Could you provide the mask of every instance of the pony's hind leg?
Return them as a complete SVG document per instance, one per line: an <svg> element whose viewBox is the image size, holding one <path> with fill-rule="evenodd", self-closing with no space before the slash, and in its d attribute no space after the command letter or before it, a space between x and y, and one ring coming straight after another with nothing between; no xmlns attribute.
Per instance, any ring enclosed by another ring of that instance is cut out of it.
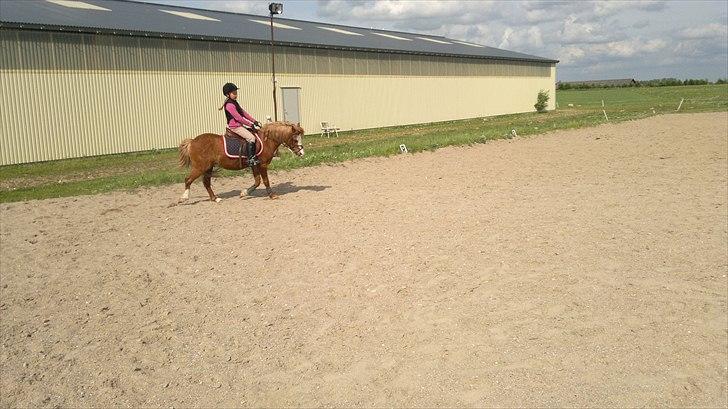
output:
<svg viewBox="0 0 728 409"><path fill-rule="evenodd" d="M204 174L203 179L203 183L210 197L210 200L216 202L220 202L221 200L220 198L216 197L211 187L211 179L212 177L213 169L211 166L211 168L207 170Z"/></svg>
<svg viewBox="0 0 728 409"><path fill-rule="evenodd" d="M189 175L185 180L185 190L183 194L179 199L179 203L189 200L190 185L204 172L198 168L193 166Z"/></svg>

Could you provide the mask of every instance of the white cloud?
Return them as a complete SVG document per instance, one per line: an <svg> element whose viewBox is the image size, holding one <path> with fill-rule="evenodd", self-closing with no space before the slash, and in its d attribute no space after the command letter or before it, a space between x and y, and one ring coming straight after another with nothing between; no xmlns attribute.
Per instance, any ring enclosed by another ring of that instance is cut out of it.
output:
<svg viewBox="0 0 728 409"><path fill-rule="evenodd" d="M646 19L638 21L632 23L630 27L633 29L642 29L647 27L650 25L650 21Z"/></svg>
<svg viewBox="0 0 728 409"><path fill-rule="evenodd" d="M697 39L722 38L725 42L728 35L728 26L724 24L719 24L713 23L711 24L683 29L679 33L679 38L688 39Z"/></svg>
<svg viewBox="0 0 728 409"><path fill-rule="evenodd" d="M664 40L657 39L644 41L640 39L633 39L594 44L588 44L568 45L560 47L557 52L561 67L590 67L588 66L603 64L610 61L617 61L634 60L637 56L644 58L657 52L665 48L667 44Z"/></svg>
<svg viewBox="0 0 728 409"><path fill-rule="evenodd" d="M522 11L520 14L524 15L527 22L535 24L562 20L565 15L573 14L578 12L580 8L579 3L573 2L553 2L529 1L520 4Z"/></svg>
<svg viewBox="0 0 728 409"><path fill-rule="evenodd" d="M632 57L638 54L642 55L656 52L662 49L666 46L666 42L659 39L644 41L637 39L632 40L626 40L594 45L593 50L598 54L603 56L620 57Z"/></svg>
<svg viewBox="0 0 728 409"><path fill-rule="evenodd" d="M478 19L496 11L494 7L494 1L445 2L432 0L425 0L413 2L408 2L389 0L375 0L352 2L341 0L319 1L319 12L321 16L349 21L360 21L364 20L375 21L403 22L416 26L418 22L431 21L439 28L444 24L451 23L477 23Z"/></svg>
<svg viewBox="0 0 728 409"><path fill-rule="evenodd" d="M499 45L498 48L508 49L513 48L518 49L529 48L533 49L543 47L544 43L543 42L541 30L538 26L533 26L526 29L514 29L510 27L507 27L504 32Z"/></svg>
<svg viewBox="0 0 728 409"><path fill-rule="evenodd" d="M619 12L619 10L624 8L624 3L617 1L612 1L608 2L604 1L605 2L598 2L594 3L594 14L597 16L605 16L614 14Z"/></svg>
<svg viewBox="0 0 728 409"><path fill-rule="evenodd" d="M561 29L558 33L560 42L566 44L595 43L604 42L610 40L613 35L607 28L600 23L596 22L582 22L576 15L570 15L563 20Z"/></svg>
<svg viewBox="0 0 728 409"><path fill-rule="evenodd" d="M667 4L665 1L620 1L611 0L607 1L530 1L515 3L520 11L518 15L525 16L525 20L529 23L540 23L557 21L561 21L566 16L573 15L595 20L602 20L607 17L625 13L625 12L644 11L653 12L663 10Z"/></svg>
<svg viewBox="0 0 728 409"><path fill-rule="evenodd" d="M603 1L593 2L593 13L597 16L609 16L621 13L628 10L662 11L666 6L666 1L648 1L644 0L636 2L632 1L618 1L610 0L608 1Z"/></svg>
<svg viewBox="0 0 728 409"><path fill-rule="evenodd" d="M569 46L561 48L559 55L560 61L560 65L572 65L585 57L586 53L583 49L577 46Z"/></svg>

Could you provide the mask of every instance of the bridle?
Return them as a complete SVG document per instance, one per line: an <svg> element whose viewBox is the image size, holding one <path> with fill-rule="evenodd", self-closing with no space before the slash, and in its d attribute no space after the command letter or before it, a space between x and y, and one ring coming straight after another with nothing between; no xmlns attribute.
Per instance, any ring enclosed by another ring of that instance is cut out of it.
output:
<svg viewBox="0 0 728 409"><path fill-rule="evenodd" d="M292 146L285 142L280 141L279 139L275 137L271 137L274 141L280 145L284 145L290 149L293 153L299 156L301 156L304 149L302 144L300 143L300 139L297 138L301 134L297 135L296 136L296 143L292 148Z"/></svg>
<svg viewBox="0 0 728 409"><path fill-rule="evenodd" d="M295 149L290 146L287 143L286 145L293 153L299 156L301 156L303 151L303 146L299 139L300 135L296 135L296 142Z"/></svg>

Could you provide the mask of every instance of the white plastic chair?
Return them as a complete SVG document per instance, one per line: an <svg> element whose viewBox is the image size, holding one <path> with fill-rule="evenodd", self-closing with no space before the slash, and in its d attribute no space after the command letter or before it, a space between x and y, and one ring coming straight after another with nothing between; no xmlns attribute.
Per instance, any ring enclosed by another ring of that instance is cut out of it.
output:
<svg viewBox="0 0 728 409"><path fill-rule="evenodd" d="M328 138L333 133L337 137L339 136L337 132L341 129L340 128L332 126L327 122L323 121L321 123L321 134L322 138L325 134Z"/></svg>

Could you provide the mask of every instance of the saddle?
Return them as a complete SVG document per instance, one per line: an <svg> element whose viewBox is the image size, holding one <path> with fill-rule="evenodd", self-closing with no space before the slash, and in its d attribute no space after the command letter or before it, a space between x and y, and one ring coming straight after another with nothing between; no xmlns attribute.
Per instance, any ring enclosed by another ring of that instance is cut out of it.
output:
<svg viewBox="0 0 728 409"><path fill-rule="evenodd" d="M225 155L229 158L239 160L241 168L247 167L247 147L249 143L244 139L227 128L223 137L223 142ZM260 154L262 150L262 146L260 140L256 134L256 150L257 154Z"/></svg>

